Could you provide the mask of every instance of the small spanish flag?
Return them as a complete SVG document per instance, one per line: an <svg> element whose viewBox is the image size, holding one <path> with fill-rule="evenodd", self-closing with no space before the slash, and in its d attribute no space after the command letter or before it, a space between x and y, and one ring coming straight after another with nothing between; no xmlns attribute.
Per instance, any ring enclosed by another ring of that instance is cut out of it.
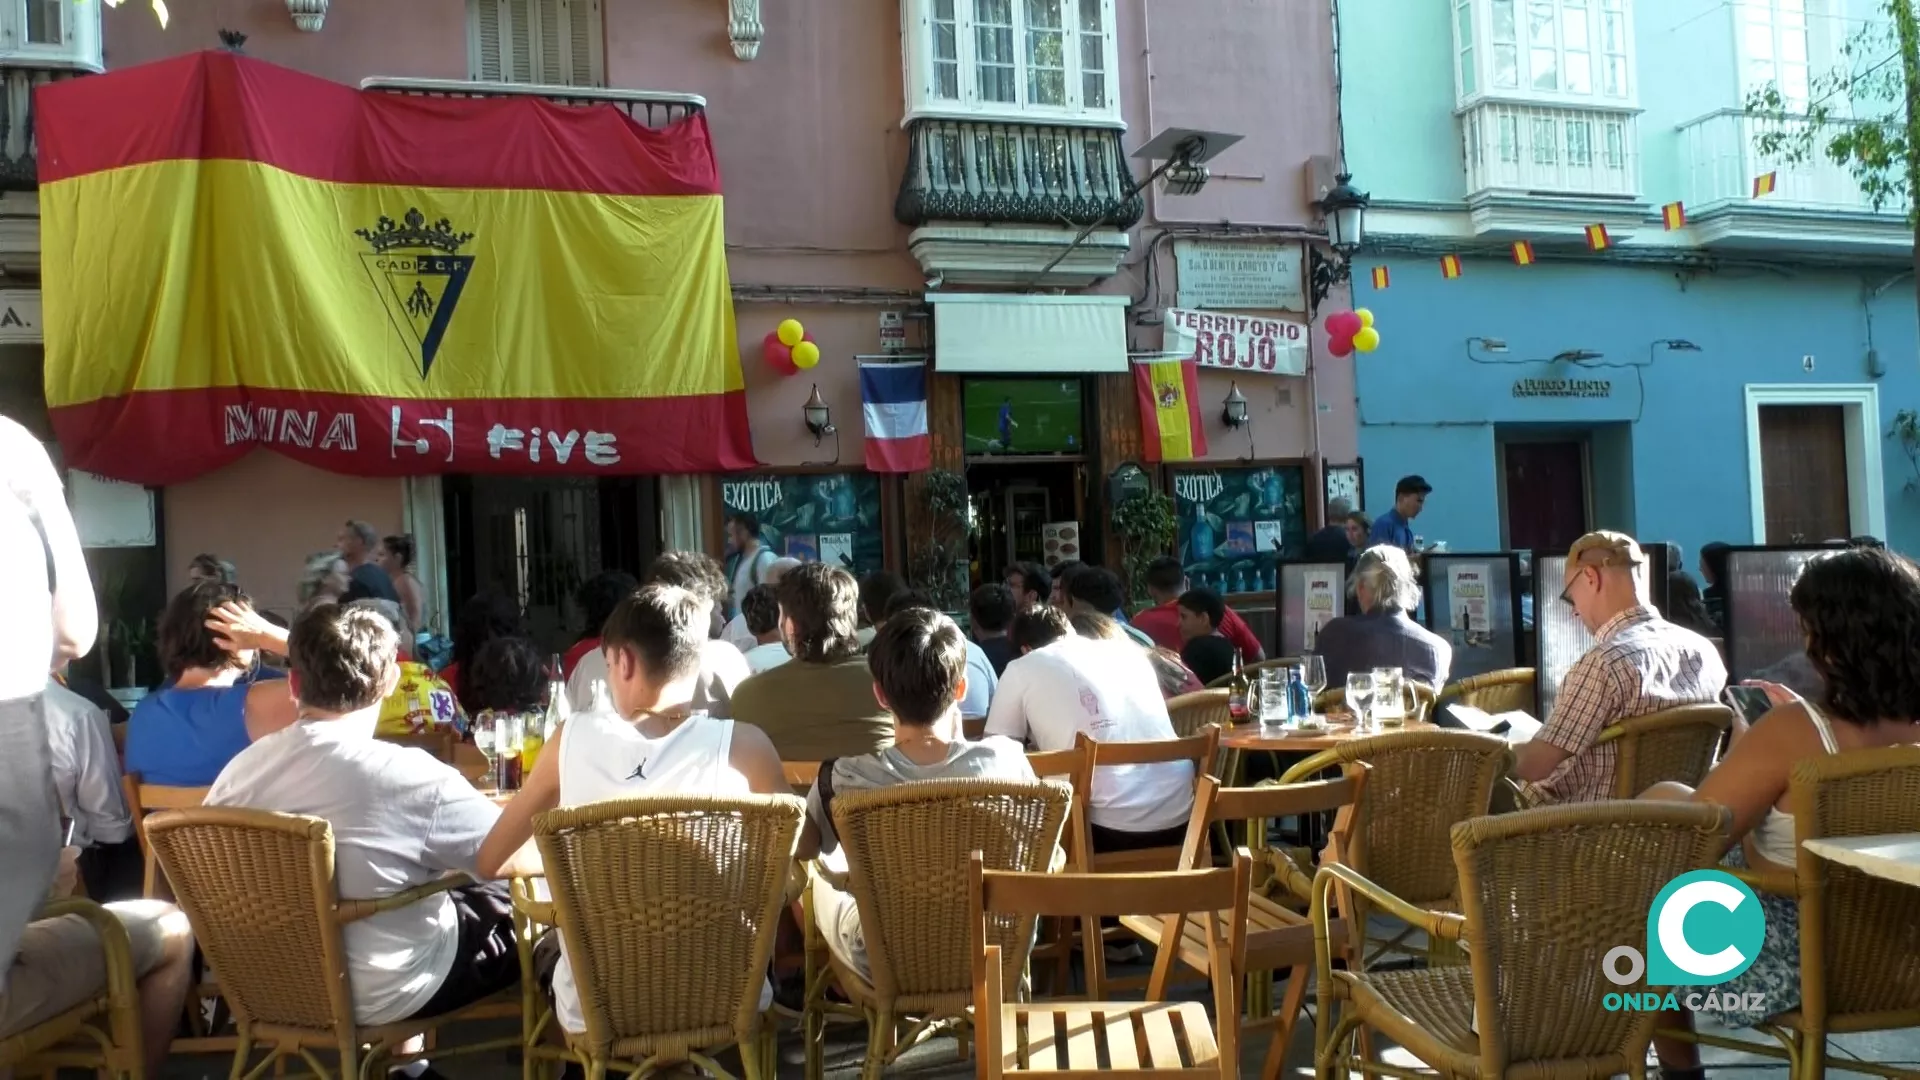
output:
<svg viewBox="0 0 1920 1080"><path fill-rule="evenodd" d="M1672 202L1662 207L1662 215L1665 231L1671 231L1677 230L1686 226L1686 216L1683 202Z"/></svg>
<svg viewBox="0 0 1920 1080"><path fill-rule="evenodd" d="M1460 277L1462 273L1462 264L1458 255L1449 254L1442 256L1440 260L1443 277L1450 280Z"/></svg>
<svg viewBox="0 0 1920 1080"><path fill-rule="evenodd" d="M1772 193L1775 189L1777 181L1777 171L1770 171L1753 178L1753 198L1759 198Z"/></svg>
<svg viewBox="0 0 1920 1080"><path fill-rule="evenodd" d="M1389 269L1385 266L1375 266L1371 272L1373 289L1380 290L1388 289L1390 282Z"/></svg>
<svg viewBox="0 0 1920 1080"><path fill-rule="evenodd" d="M1512 243L1512 257L1515 264L1521 266L1531 265L1535 260L1534 250L1530 242L1525 240Z"/></svg>
<svg viewBox="0 0 1920 1080"><path fill-rule="evenodd" d="M1607 249L1611 244L1611 239L1604 224L1593 224L1585 227L1585 237L1590 250L1597 252Z"/></svg>

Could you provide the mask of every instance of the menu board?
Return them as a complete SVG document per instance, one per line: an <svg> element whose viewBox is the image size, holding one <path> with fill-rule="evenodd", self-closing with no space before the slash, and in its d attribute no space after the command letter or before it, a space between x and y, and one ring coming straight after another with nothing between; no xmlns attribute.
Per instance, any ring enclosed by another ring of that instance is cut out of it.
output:
<svg viewBox="0 0 1920 1080"><path fill-rule="evenodd" d="M1171 475L1178 527L1177 550L1191 585L1226 594L1266 591L1274 589L1276 565L1280 558L1298 558L1303 552L1307 533L1304 497L1304 469L1297 465L1256 465L1236 467L1174 470Z"/></svg>
<svg viewBox="0 0 1920 1080"><path fill-rule="evenodd" d="M884 567L884 546L878 478L874 474L864 472L812 474L739 474L721 481L721 498L726 513L749 512L759 518L761 543L778 555L839 565L857 577Z"/></svg>

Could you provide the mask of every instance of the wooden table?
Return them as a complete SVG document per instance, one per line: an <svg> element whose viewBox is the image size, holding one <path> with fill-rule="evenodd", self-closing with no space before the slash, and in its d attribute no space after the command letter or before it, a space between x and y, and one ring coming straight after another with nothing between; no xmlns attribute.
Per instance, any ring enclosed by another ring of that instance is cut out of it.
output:
<svg viewBox="0 0 1920 1080"><path fill-rule="evenodd" d="M1803 845L1811 852L1821 857L1859 870L1876 877L1920 888L1920 834L1887 835L1806 840Z"/></svg>
<svg viewBox="0 0 1920 1080"><path fill-rule="evenodd" d="M1225 729L1221 734L1220 747L1236 753L1252 751L1311 754L1336 747L1359 738L1401 731L1426 731L1437 730L1435 725L1428 723L1407 723L1397 727L1378 727L1363 731L1350 720L1331 722L1324 729L1311 731L1280 729L1266 729L1257 724L1239 725Z"/></svg>

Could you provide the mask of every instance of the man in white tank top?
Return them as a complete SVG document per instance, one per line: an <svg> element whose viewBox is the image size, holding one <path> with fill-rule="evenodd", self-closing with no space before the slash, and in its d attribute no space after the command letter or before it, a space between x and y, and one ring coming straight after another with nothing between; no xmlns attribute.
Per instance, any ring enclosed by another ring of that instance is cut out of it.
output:
<svg viewBox="0 0 1920 1080"><path fill-rule="evenodd" d="M550 810L646 795L671 794L784 794L790 791L774 746L759 729L699 711L695 701L709 625L707 601L684 588L647 584L620 603L603 627L602 642L613 712L591 710L578 714L559 728L481 848L477 869L485 876L503 876L539 873L539 857L531 845L534 815ZM562 954L553 970L554 1009L563 1028L574 1033L586 1030L569 965Z"/></svg>

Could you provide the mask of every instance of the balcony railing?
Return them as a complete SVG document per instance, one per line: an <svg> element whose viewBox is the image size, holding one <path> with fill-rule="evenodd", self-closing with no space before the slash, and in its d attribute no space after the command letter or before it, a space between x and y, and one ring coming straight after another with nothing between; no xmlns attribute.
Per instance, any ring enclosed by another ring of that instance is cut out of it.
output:
<svg viewBox="0 0 1920 1080"><path fill-rule="evenodd" d="M641 124L651 128L663 127L705 109L705 98L692 94L552 85L388 77L374 77L361 81L362 90L434 97L460 98L535 97L566 106L613 105Z"/></svg>
<svg viewBox="0 0 1920 1080"><path fill-rule="evenodd" d="M1468 197L1489 193L1619 197L1639 194L1639 150L1635 115L1627 112L1528 105L1485 100L1460 113Z"/></svg>
<svg viewBox="0 0 1920 1080"><path fill-rule="evenodd" d="M1144 199L1128 193L1132 185L1119 130L1058 125L936 119L921 119L909 124L910 158L894 208L897 220L913 227L935 222L976 222L1081 227L1097 220L1123 230L1137 223L1144 214Z"/></svg>
<svg viewBox="0 0 1920 1080"><path fill-rule="evenodd" d="M66 65L39 67L12 60L0 69L0 95L5 96L0 114L0 191L33 191L37 185L36 145L33 94L37 87L65 79L85 76L91 73Z"/></svg>
<svg viewBox="0 0 1920 1080"><path fill-rule="evenodd" d="M1831 211L1876 212L1848 168L1831 162L1824 154L1825 135L1817 135L1811 159L1791 166L1760 152L1755 140L1773 127L1784 125L1790 135L1804 133L1810 121L1794 117L1781 121L1749 115L1737 109L1725 109L1680 126L1679 131L1687 178L1685 197L1690 207L1752 198L1754 178L1769 172L1776 173L1775 189L1763 198L1765 205ZM1893 217L1905 217L1908 204L1879 206L1878 212Z"/></svg>

